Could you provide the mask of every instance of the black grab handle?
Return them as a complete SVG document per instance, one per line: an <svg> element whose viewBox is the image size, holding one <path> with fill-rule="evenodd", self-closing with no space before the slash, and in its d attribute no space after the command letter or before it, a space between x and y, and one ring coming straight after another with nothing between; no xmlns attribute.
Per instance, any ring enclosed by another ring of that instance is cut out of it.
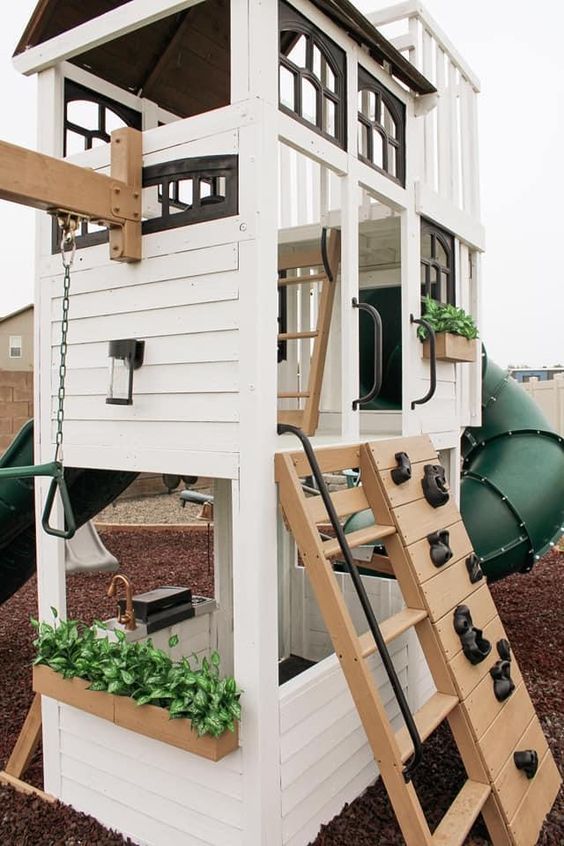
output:
<svg viewBox="0 0 564 846"><path fill-rule="evenodd" d="M294 434L301 442L330 521L342 551L345 567L351 578L388 677L414 747L414 753L403 769L403 775L407 783L410 781L415 770L421 764L423 746L420 735L380 629L363 583L353 559L351 551L328 490L309 438L297 427L287 424L278 424L277 431L279 435L287 433Z"/></svg>
<svg viewBox="0 0 564 846"><path fill-rule="evenodd" d="M58 470L53 476L45 502L42 518L42 527L46 533L61 539L69 540L76 534L76 523L70 497L64 476L64 470L59 463ZM65 528L60 530L50 525L50 520L55 500L55 496L58 489L63 507Z"/></svg>
<svg viewBox="0 0 564 846"><path fill-rule="evenodd" d="M434 330L430 323L423 318L415 319L412 313L410 316L410 323L423 326L427 330L429 337L430 359L430 384L428 392L422 397L411 402L411 410L414 410L415 406L419 404L424 404L431 400L435 393L437 384L436 367L436 340Z"/></svg>
<svg viewBox="0 0 564 846"><path fill-rule="evenodd" d="M365 312L372 318L374 325L374 376L372 388L367 394L353 401L352 406L353 410L357 410L360 405L364 405L376 398L380 392L382 386L383 376L383 333L382 320L380 315L376 308L370 304L363 302L359 302L357 298L353 298L352 303L353 307Z"/></svg>

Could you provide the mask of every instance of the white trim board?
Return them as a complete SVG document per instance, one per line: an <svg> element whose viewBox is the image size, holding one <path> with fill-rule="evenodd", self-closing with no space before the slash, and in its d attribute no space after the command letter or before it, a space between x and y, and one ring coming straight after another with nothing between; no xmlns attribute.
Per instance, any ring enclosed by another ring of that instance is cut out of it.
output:
<svg viewBox="0 0 564 846"><path fill-rule="evenodd" d="M13 58L13 64L16 70L25 75L36 73L56 64L93 49L107 42L149 25L163 18L195 6L204 0L132 0L125 4L23 52Z"/></svg>
<svg viewBox="0 0 564 846"><path fill-rule="evenodd" d="M430 219L454 233L459 240L467 244L470 248L481 252L485 251L485 230L480 221L456 206L449 200L443 197L423 183L415 182L415 205L417 213Z"/></svg>

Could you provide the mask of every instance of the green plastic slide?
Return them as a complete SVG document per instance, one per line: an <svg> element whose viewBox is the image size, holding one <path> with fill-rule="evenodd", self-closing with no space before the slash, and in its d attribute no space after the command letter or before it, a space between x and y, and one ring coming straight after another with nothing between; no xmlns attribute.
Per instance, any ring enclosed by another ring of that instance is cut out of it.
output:
<svg viewBox="0 0 564 846"><path fill-rule="evenodd" d="M496 364L489 360L483 352L482 426L465 429L462 438L463 468L461 482L461 513L476 552L483 561L484 572L492 582L515 572L528 572L538 558L545 554L562 534L564 519L564 439L553 430L532 398ZM401 361L400 288L367 289L361 293L361 299L379 309L383 322L383 383L379 398L363 408L374 410L400 409ZM373 335L369 320L361 315L360 358L360 381L361 395L369 390L373 375ZM359 514L349 519L346 529L352 531L362 527L364 517Z"/></svg>
<svg viewBox="0 0 564 846"><path fill-rule="evenodd" d="M496 364L488 360L484 351L483 358L482 408L482 427L467 428L462 437L463 468L461 482L461 513L476 552L483 560L483 569L492 581L515 572L528 572L538 558L542 557L560 537L564 521L564 439L551 428L534 400Z"/></svg>
<svg viewBox="0 0 564 846"><path fill-rule="evenodd" d="M34 478L19 479L0 479L0 605L23 585L35 570L36 562L34 492ZM116 471L66 468L65 475L78 528L84 524L114 500L137 477L136 473ZM28 421L17 435L0 460L0 468L27 466L33 464L33 421Z"/></svg>

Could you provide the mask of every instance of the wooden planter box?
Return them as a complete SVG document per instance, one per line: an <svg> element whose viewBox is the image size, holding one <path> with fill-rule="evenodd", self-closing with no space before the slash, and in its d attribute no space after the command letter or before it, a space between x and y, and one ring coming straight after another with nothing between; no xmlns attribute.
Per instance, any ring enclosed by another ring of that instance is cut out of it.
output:
<svg viewBox="0 0 564 846"><path fill-rule="evenodd" d="M477 358L477 340L470 340L459 335L443 332L436 335L436 356L437 360L452 362L474 362ZM423 342L423 356L426 360L430 358L430 345L428 339Z"/></svg>
<svg viewBox="0 0 564 846"><path fill-rule="evenodd" d="M33 687L34 691L114 723L119 726L214 761L218 761L238 748L238 725L234 733L227 731L218 738L207 735L200 737L192 729L189 719L169 719L169 712L162 708L150 705L138 706L133 699L87 690L89 682L78 679L66 680L59 674L44 665L33 667Z"/></svg>

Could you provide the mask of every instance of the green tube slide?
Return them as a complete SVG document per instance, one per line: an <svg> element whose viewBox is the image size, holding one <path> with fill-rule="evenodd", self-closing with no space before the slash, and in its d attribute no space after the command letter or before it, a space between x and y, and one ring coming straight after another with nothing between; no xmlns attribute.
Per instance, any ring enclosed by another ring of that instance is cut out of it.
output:
<svg viewBox="0 0 564 846"><path fill-rule="evenodd" d="M35 570L36 560L34 492L34 479L0 479L0 605L23 585ZM67 468L65 474L77 526L80 527L113 501L137 477L136 473L116 471ZM16 436L0 460L0 468L28 466L33 464L33 421L28 421Z"/></svg>
<svg viewBox="0 0 564 846"><path fill-rule="evenodd" d="M543 414L531 397L497 365L488 359L484 351L483 358L482 408L482 427L467 428L462 437L461 513L476 552L483 561L483 569L492 581L513 573L529 571L537 559L543 556L560 537L564 520L564 441L548 424Z"/></svg>
<svg viewBox="0 0 564 846"><path fill-rule="evenodd" d="M554 544L562 533L564 521L564 439L553 430L532 398L496 364L489 360L483 352L482 426L466 428L462 436L461 514L477 555L482 559L484 572L492 582L516 572L527 572ZM383 350L384 361L382 391L379 398L364 408L376 410L400 409L401 361L400 288L363 290L360 298L380 310L384 327ZM373 341L372 330L367 319L361 325L360 350L360 372L361 394L368 391L373 379ZM359 514L349 519L345 530L352 531L361 527L366 516Z"/></svg>

